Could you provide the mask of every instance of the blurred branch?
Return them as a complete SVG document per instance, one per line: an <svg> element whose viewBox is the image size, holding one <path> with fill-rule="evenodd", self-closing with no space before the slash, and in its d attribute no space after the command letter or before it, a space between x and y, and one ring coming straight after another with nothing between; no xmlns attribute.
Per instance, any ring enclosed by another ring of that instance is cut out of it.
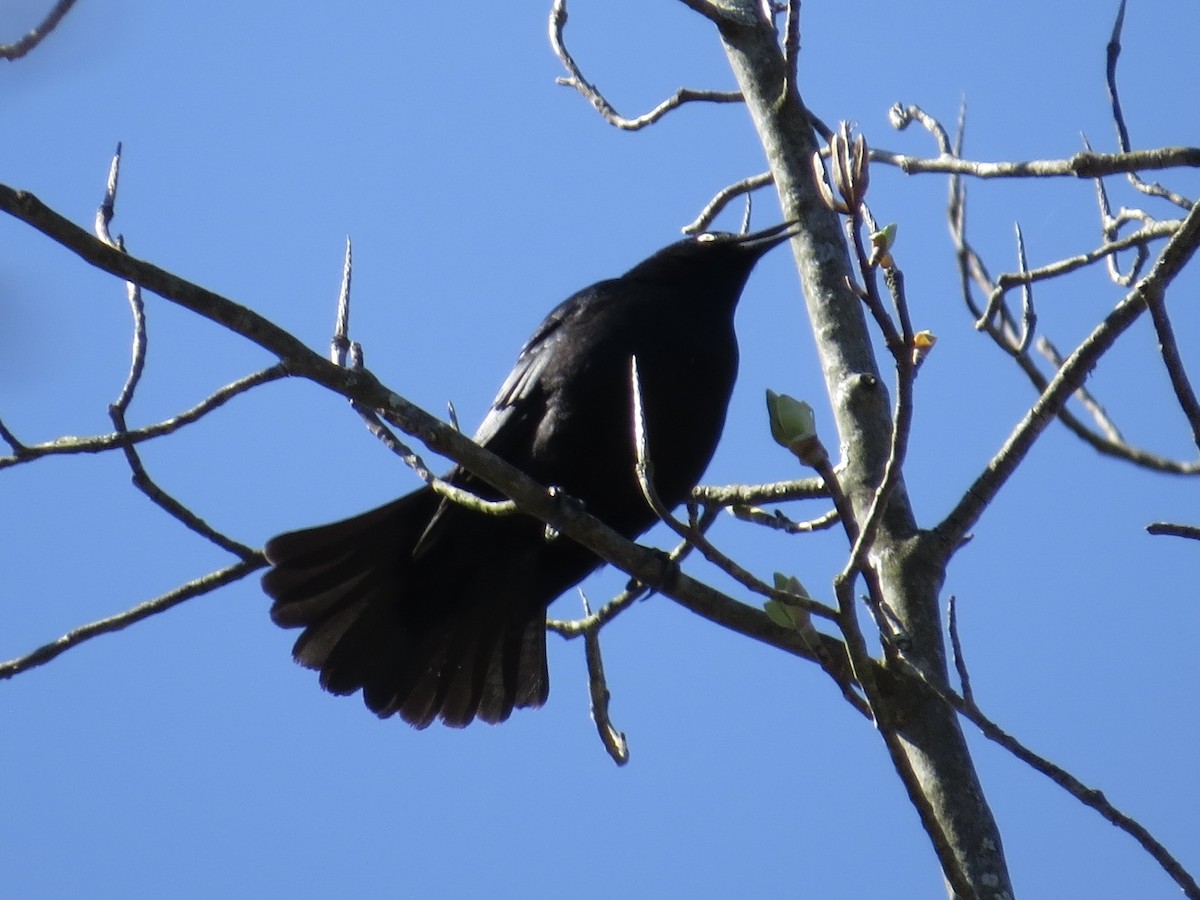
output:
<svg viewBox="0 0 1200 900"><path fill-rule="evenodd" d="M1096 425L1103 433L1106 440L1116 445L1128 446L1119 428L1112 420L1103 406L1091 393L1085 383L1075 392L1075 397L1083 408L1091 415ZM1039 337L1035 348L1057 369L1062 366L1064 359L1053 342L1044 337Z"/></svg>
<svg viewBox="0 0 1200 900"><path fill-rule="evenodd" d="M0 59L16 60L26 55L43 41L58 25L75 4L76 0L58 0L40 23L13 44L0 44Z"/></svg>
<svg viewBox="0 0 1200 900"><path fill-rule="evenodd" d="M1200 540L1200 527L1175 523L1163 522L1156 522L1147 526L1146 531L1152 535L1162 535L1182 537L1187 539Z"/></svg>
<svg viewBox="0 0 1200 900"><path fill-rule="evenodd" d="M731 514L738 519L792 534L808 533L826 530L836 525L840 521L836 509L831 509L819 516L809 520L797 521L791 519L778 510L768 512L757 506L733 505L727 508Z"/></svg>
<svg viewBox="0 0 1200 900"><path fill-rule="evenodd" d="M827 490L820 478L805 478L764 484L742 484L719 486L698 486L692 490L692 500L706 505L727 506L744 506L789 501L828 498Z"/></svg>
<svg viewBox="0 0 1200 900"><path fill-rule="evenodd" d="M1180 354L1164 296L1159 292L1147 296L1146 301L1158 341L1159 352L1166 369L1178 403L1190 426L1194 443L1200 451L1200 406Z"/></svg>

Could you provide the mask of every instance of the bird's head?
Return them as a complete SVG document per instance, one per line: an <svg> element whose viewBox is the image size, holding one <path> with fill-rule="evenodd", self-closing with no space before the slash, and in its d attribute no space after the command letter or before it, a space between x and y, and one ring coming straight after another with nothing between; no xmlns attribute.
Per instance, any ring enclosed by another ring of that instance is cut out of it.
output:
<svg viewBox="0 0 1200 900"><path fill-rule="evenodd" d="M790 221L759 231L740 234L721 232L708 232L686 238L663 248L625 273L624 278L731 285L738 292L754 266L766 252L794 236L798 231L799 222Z"/></svg>

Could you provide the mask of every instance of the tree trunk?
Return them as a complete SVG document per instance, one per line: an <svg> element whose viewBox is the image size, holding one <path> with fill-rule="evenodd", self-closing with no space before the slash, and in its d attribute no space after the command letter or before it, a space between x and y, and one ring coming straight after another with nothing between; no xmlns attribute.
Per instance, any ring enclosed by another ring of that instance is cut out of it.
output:
<svg viewBox="0 0 1200 900"><path fill-rule="evenodd" d="M861 302L847 286L850 265L847 246L836 215L824 206L815 188L811 160L818 147L797 90L784 93L785 64L774 29L761 15L747 15L720 25L724 46L763 145L786 216L805 224L792 244L842 445L841 483L862 521L888 459L892 424L889 397L877 367ZM955 712L915 678L896 673L884 689L885 709L875 708L881 733L937 852L953 896L1010 899L1013 895L997 826L985 800ZM902 479L893 493L870 556L887 603L904 635L903 658L937 686L948 682L938 603L948 553L917 527Z"/></svg>

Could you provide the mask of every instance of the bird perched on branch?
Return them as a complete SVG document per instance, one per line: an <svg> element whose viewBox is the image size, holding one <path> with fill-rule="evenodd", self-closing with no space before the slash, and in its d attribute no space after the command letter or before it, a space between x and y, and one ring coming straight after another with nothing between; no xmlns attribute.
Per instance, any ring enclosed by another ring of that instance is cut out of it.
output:
<svg viewBox="0 0 1200 900"><path fill-rule="evenodd" d="M545 646L545 610L551 602L602 564L600 559L564 535L550 540L542 523L527 515L489 516L453 503L426 487L348 520L277 536L264 549L273 568L262 579L274 622L285 628L304 628L292 651L297 661L320 672L320 685L338 695L362 690L365 704L381 718L396 714L421 729L438 719L457 728L475 720L503 722L515 708L541 706L550 691ZM658 495L669 508L685 500L711 460L721 432L739 361L733 315L747 278L764 253L795 234L793 222L753 234L702 234L668 245L621 276L583 289L552 310L526 344L473 439L544 486L555 486L583 503L587 511L632 540L656 520L636 481L629 360L636 356L648 448ZM459 467L446 476L449 482L484 498L499 499L495 489Z"/></svg>

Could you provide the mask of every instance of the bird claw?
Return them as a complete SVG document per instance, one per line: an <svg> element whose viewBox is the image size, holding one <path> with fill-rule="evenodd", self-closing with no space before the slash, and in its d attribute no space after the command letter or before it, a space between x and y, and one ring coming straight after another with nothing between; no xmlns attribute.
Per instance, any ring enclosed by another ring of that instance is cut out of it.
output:
<svg viewBox="0 0 1200 900"><path fill-rule="evenodd" d="M569 494L561 487L552 485L548 489L548 494L557 504L561 513L568 515L579 515L587 513L586 506L583 501ZM547 523L544 530L544 539L548 542L556 540L560 533L558 529Z"/></svg>

